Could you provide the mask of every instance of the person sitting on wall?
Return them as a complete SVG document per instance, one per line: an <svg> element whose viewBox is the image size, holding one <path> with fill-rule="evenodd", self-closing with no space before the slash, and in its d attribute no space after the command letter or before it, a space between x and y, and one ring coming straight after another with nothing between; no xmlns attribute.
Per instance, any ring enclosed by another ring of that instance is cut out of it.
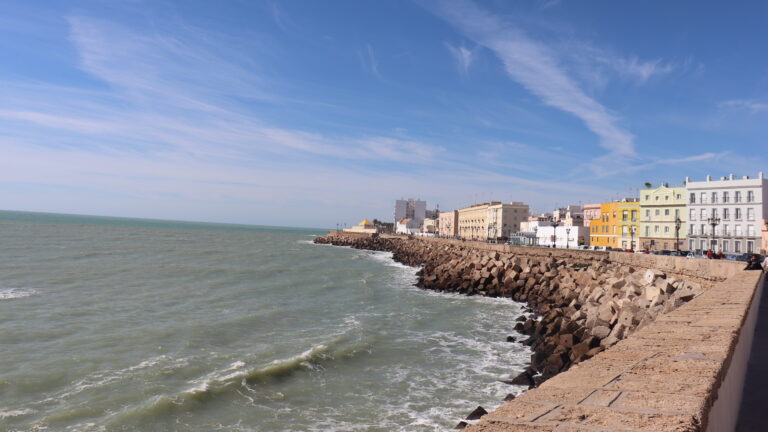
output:
<svg viewBox="0 0 768 432"><path fill-rule="evenodd" d="M760 263L757 255L753 253L750 257L746 267L745 270L762 270L763 268Z"/></svg>
<svg viewBox="0 0 768 432"><path fill-rule="evenodd" d="M713 254L711 249L707 251L706 255L708 259L712 259L713 258Z"/></svg>
<svg viewBox="0 0 768 432"><path fill-rule="evenodd" d="M719 251L717 254L717 259L723 259L724 257L724 255L722 251Z"/></svg>

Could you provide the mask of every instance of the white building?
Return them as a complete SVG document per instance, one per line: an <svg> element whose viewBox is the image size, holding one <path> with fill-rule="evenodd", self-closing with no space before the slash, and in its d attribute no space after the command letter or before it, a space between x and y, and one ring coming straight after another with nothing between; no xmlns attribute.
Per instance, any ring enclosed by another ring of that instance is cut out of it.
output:
<svg viewBox="0 0 768 432"><path fill-rule="evenodd" d="M537 226L535 231L538 245L542 247L547 247L568 248L577 248L582 245L589 246L589 227L579 226L564 226L562 225L555 227L551 225Z"/></svg>
<svg viewBox="0 0 768 432"><path fill-rule="evenodd" d="M408 218L404 218L396 222L396 234L412 235L417 234L421 232L421 227L422 223L413 219Z"/></svg>
<svg viewBox="0 0 768 432"><path fill-rule="evenodd" d="M415 220L421 223L426 217L426 201L412 199L404 200L406 199L396 200L395 206L394 219L396 222L406 218Z"/></svg>
<svg viewBox="0 0 768 432"><path fill-rule="evenodd" d="M688 224L688 242L689 250L705 251L711 249L716 252L733 253L758 252L761 244L761 222L768 214L768 185L762 171L755 180L745 176L737 180L732 174L715 181L709 175L706 181L695 182L686 177Z"/></svg>

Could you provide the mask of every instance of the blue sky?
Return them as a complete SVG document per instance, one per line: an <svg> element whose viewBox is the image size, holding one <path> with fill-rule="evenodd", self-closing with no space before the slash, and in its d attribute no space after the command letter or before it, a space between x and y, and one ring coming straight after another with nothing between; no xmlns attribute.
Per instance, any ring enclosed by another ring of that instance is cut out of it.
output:
<svg viewBox="0 0 768 432"><path fill-rule="evenodd" d="M680 184L685 176L755 175L768 166L768 35L766 2L649 1L641 2L540 0L522 1L156 1L0 1L0 208L7 209L279 225L325 227L366 218L391 219L394 199L417 196L445 210L484 200L525 201L540 212L559 204L598 202L635 194L645 181Z"/></svg>

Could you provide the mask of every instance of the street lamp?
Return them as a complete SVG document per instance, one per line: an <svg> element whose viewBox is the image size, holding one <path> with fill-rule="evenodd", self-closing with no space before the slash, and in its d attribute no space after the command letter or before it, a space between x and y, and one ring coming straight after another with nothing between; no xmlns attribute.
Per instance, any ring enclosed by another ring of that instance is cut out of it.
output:
<svg viewBox="0 0 768 432"><path fill-rule="evenodd" d="M675 220L675 224L676 244L676 252L678 252L678 256L680 251L679 240L679 233L681 226L682 222L680 218L678 216Z"/></svg>
<svg viewBox="0 0 768 432"><path fill-rule="evenodd" d="M534 229L534 238L532 247L533 246L538 246L538 238L537 236L538 226L535 226Z"/></svg>
<svg viewBox="0 0 768 432"><path fill-rule="evenodd" d="M721 221L719 217L711 217L707 219L707 223L712 226L711 237L711 241L710 248L714 253L715 241L715 229L716 227L720 222Z"/></svg>
<svg viewBox="0 0 768 432"><path fill-rule="evenodd" d="M636 230L636 226L634 225L633 224L630 228L631 237L630 250L634 252L634 237Z"/></svg>
<svg viewBox="0 0 768 432"><path fill-rule="evenodd" d="M567 243L566 248L569 249L569 243L570 237L569 235L571 228L566 228L567 239Z"/></svg>
<svg viewBox="0 0 768 432"><path fill-rule="evenodd" d="M558 219L554 219L552 224L553 228L553 233L552 240L553 244L552 247L555 248L556 248L556 228L560 225L561 225L559 218Z"/></svg>

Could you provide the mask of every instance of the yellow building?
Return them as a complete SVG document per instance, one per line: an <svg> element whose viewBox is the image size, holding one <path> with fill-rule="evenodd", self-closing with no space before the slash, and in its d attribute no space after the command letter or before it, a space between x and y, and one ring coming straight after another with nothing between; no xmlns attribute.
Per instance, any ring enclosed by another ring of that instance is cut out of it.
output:
<svg viewBox="0 0 768 432"><path fill-rule="evenodd" d="M347 232L372 234L378 233L378 231L374 224L365 219L357 225L350 228L347 228L342 231Z"/></svg>
<svg viewBox="0 0 768 432"><path fill-rule="evenodd" d="M589 226L590 230L590 246L601 247L606 247L617 248L617 229L618 231L617 219L619 202L613 202L611 203L604 203L600 204L600 217L591 221Z"/></svg>
<svg viewBox="0 0 768 432"><path fill-rule="evenodd" d="M670 188L667 184L663 184L659 187L654 189L648 188L641 190L640 195L641 214L640 241L639 247L644 249L657 250L676 250L675 241L680 242L676 245L682 250L686 249L687 224L686 203L687 196L685 187Z"/></svg>
<svg viewBox="0 0 768 432"><path fill-rule="evenodd" d="M617 247L623 250L634 250L638 247L641 233L640 226L640 213L641 209L639 199L635 198L627 198L618 203L617 225L618 225Z"/></svg>

